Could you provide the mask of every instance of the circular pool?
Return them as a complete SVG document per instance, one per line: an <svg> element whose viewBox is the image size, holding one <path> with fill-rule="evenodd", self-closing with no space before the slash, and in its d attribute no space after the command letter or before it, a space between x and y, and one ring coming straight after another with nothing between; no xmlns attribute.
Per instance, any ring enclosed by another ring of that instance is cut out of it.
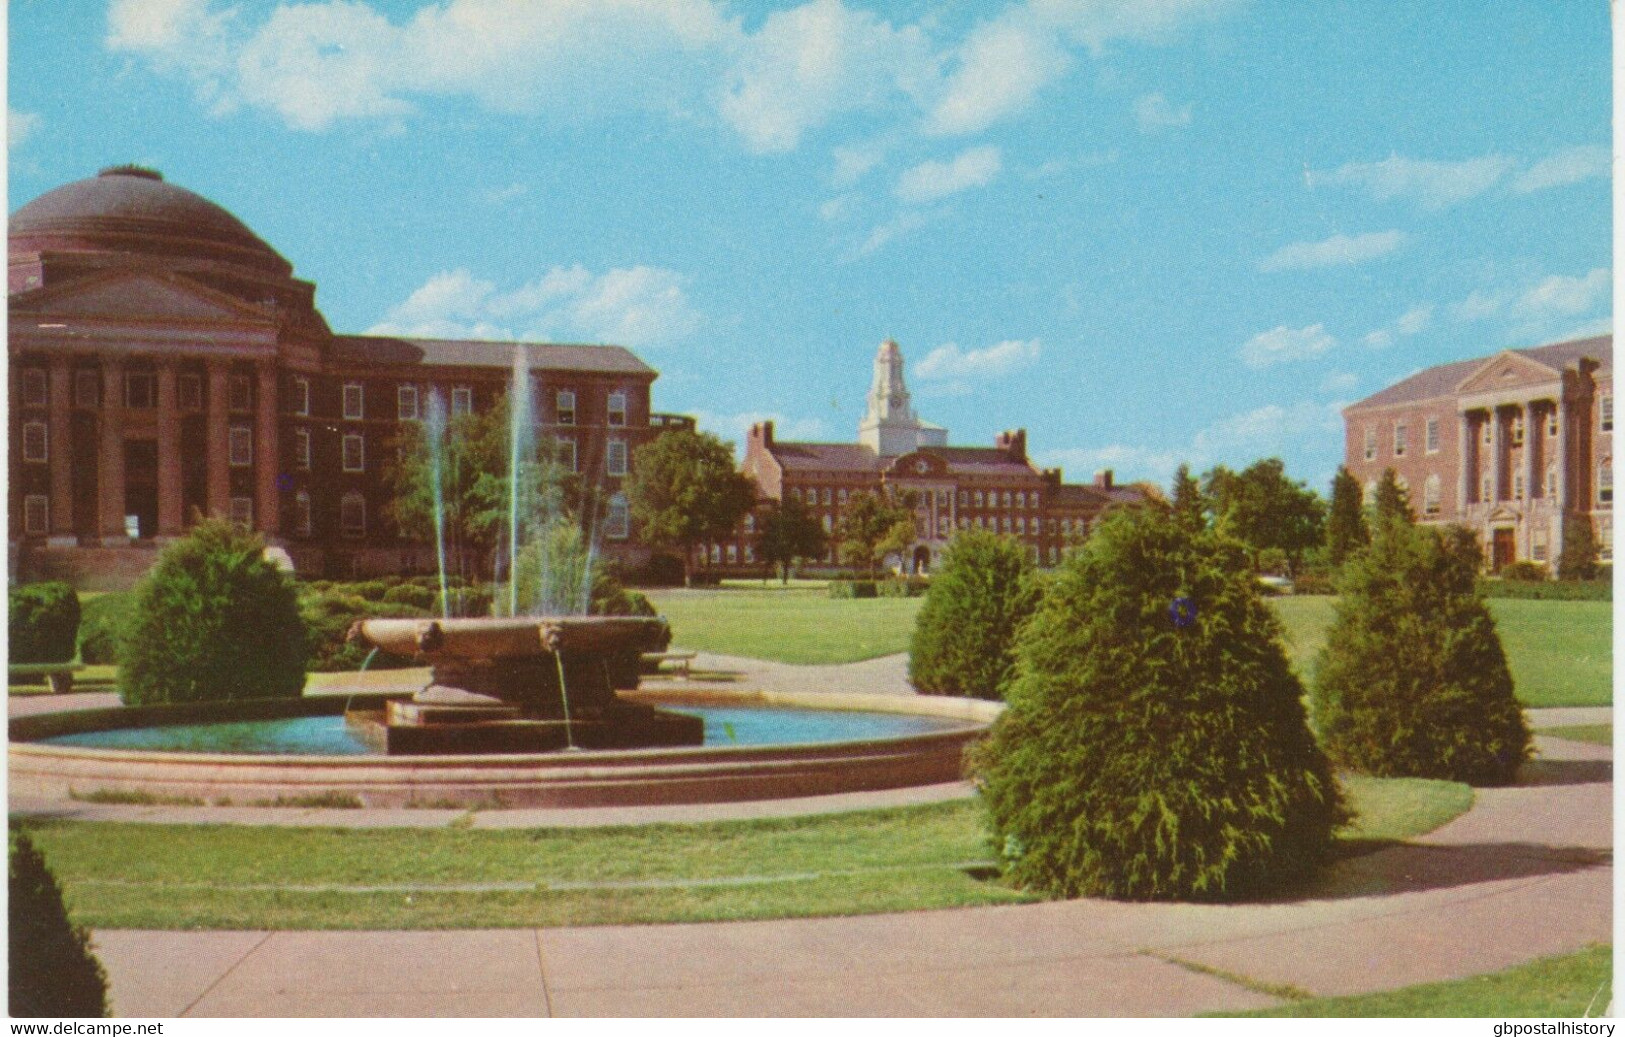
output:
<svg viewBox="0 0 1625 1037"><path fill-rule="evenodd" d="M998 705L974 700L897 695L622 692L623 697L704 718L707 738L701 747L515 754L381 756L346 726L345 710L381 706L380 695L72 711L12 719L9 776L13 794L66 798L125 798L243 805L322 803L375 806L604 806L718 802L822 795L942 783L961 777L963 753L998 713Z"/></svg>

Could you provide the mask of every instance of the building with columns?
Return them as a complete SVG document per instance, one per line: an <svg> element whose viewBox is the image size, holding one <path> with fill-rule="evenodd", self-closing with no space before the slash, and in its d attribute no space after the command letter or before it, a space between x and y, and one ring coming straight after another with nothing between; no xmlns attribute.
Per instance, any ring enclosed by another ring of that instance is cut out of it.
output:
<svg viewBox="0 0 1625 1037"><path fill-rule="evenodd" d="M911 405L900 347L888 338L877 350L867 406L855 444L778 441L771 421L750 428L741 469L755 480L765 508L788 498L804 504L832 533L853 494L887 492L915 500L917 539L902 564L910 572L927 572L938 562L956 530L978 528L1017 536L1043 566L1058 563L1066 547L1085 536L1090 524L1108 507L1145 500L1141 487L1113 485L1111 471L1099 473L1092 485L1064 484L1061 469L1039 469L1028 459L1025 429L1000 433L991 447L948 446L946 429L919 419ZM756 516L751 516L731 540L703 546L695 563L737 570L756 567ZM837 564L833 546L823 564Z"/></svg>
<svg viewBox="0 0 1625 1037"><path fill-rule="evenodd" d="M1477 532L1486 549L1486 564L1495 572L1511 561L1530 560L1553 567L1561 553L1564 517L1577 515L1591 521L1604 560L1612 560L1612 338L1602 336L1501 353L1427 369L1345 409L1347 469L1363 484L1369 500L1385 469L1393 469L1422 522L1463 524Z"/></svg>
<svg viewBox="0 0 1625 1037"><path fill-rule="evenodd" d="M139 167L117 167L49 192L13 213L9 224L10 520L14 577L60 576L87 585L125 582L151 564L153 545L181 534L200 514L225 516L254 527L287 550L301 572L338 576L425 569L434 559L429 546L402 535L392 521L390 474L402 428L425 417L431 393L440 395L453 415L490 408L509 387L516 349L533 382L536 431L604 500L605 551L632 566L643 560L620 487L632 450L665 428L692 422L650 412L650 388L657 374L627 350L614 346L471 342L334 334L315 305L315 285L294 276L291 264L224 208Z"/></svg>

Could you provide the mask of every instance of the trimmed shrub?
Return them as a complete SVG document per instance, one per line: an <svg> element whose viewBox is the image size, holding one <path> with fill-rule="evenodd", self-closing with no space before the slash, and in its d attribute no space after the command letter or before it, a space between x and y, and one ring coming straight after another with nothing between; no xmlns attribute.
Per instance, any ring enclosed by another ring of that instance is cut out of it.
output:
<svg viewBox="0 0 1625 1037"><path fill-rule="evenodd" d="M400 603L372 602L346 591L341 584L324 591L315 591L309 588L299 598L299 615L306 629L310 653L307 668L312 672L358 671L373 650L366 645L348 641L349 630L356 621L369 618L415 618L438 614L434 611ZM411 659L379 652L368 665L368 669L397 669L416 665Z"/></svg>
<svg viewBox="0 0 1625 1037"><path fill-rule="evenodd" d="M899 598L924 597L931 586L928 579L915 576L909 577L901 577L880 581L876 584L878 597Z"/></svg>
<svg viewBox="0 0 1625 1037"><path fill-rule="evenodd" d="M437 611L439 596L438 589L433 589L412 583L402 583L387 590L383 596L382 601L387 604L401 604L429 611Z"/></svg>
<svg viewBox="0 0 1625 1037"><path fill-rule="evenodd" d="M997 700L1014 665L1014 645L1019 628L1036 607L1039 595L1027 550L1014 538L980 530L965 530L954 536L934 577L934 584L918 615L910 643L909 680L923 694L963 696Z"/></svg>
<svg viewBox="0 0 1625 1037"><path fill-rule="evenodd" d="M1571 514L1565 517L1563 525L1563 546L1557 564L1557 577L1562 580L1590 580L1598 577L1599 552L1595 533L1591 520L1583 515Z"/></svg>
<svg viewBox="0 0 1625 1037"><path fill-rule="evenodd" d="M1537 583L1521 583L1492 579L1482 579L1478 581L1479 594L1488 599L1554 600L1563 601L1612 601L1613 589L1611 580L1603 579L1582 581L1576 580L1548 581Z"/></svg>
<svg viewBox="0 0 1625 1037"><path fill-rule="evenodd" d="M1329 766L1308 729L1300 684L1281 645L1279 622L1259 594L1246 547L1214 532L1194 529L1162 508L1136 508L1110 514L1049 579L1040 605L1017 638L1017 671L1006 688L1007 708L971 758L1008 876L1019 885L1055 896L1102 896L1132 900L1229 899L1273 891L1301 878L1329 856L1334 832L1348 817Z"/></svg>
<svg viewBox="0 0 1625 1037"><path fill-rule="evenodd" d="M878 588L874 581L866 580L832 579L827 586L828 596L833 599L869 599L878 597Z"/></svg>
<svg viewBox="0 0 1625 1037"><path fill-rule="evenodd" d="M1392 521L1377 524L1370 549L1345 565L1335 618L1317 665L1314 711L1326 751L1344 767L1379 776L1436 778L1489 786L1509 783L1530 752L1530 736L1494 622L1476 587L1476 560L1481 556L1472 532L1457 527L1446 533Z"/></svg>
<svg viewBox="0 0 1625 1037"><path fill-rule="evenodd" d="M107 982L104 970L92 952L88 931L70 922L58 884L45 861L24 831L12 826L9 835L9 1014L14 1017L62 1017L99 1018L108 1016Z"/></svg>
<svg viewBox="0 0 1625 1037"><path fill-rule="evenodd" d="M67 662L73 660L81 617L80 604L76 592L66 583L52 582L11 587L9 594L9 616L8 629L9 661L14 664Z"/></svg>
<svg viewBox="0 0 1625 1037"><path fill-rule="evenodd" d="M376 602L383 601L390 588L390 584L382 579L373 579L354 583L347 585L350 592L366 600Z"/></svg>
<svg viewBox="0 0 1625 1037"><path fill-rule="evenodd" d="M264 556L264 540L225 521L211 520L200 523L187 537L166 548L136 591L136 605L120 657L119 692L126 705L291 697L298 697L303 689L307 648L306 631L300 616L293 580Z"/></svg>
<svg viewBox="0 0 1625 1037"><path fill-rule="evenodd" d="M1549 576L1545 564L1529 560L1521 560L1504 565L1499 574L1502 579L1510 582L1529 583L1545 582Z"/></svg>
<svg viewBox="0 0 1625 1037"><path fill-rule="evenodd" d="M121 591L105 593L88 599L82 605L82 615L78 638L80 662L91 665L116 664L125 626L129 622L135 603L134 593Z"/></svg>

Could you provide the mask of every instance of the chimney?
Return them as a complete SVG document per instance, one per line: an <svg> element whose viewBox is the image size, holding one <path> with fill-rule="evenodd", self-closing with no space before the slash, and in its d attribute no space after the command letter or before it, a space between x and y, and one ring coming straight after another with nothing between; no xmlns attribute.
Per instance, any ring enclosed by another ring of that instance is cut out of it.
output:
<svg viewBox="0 0 1625 1037"><path fill-rule="evenodd" d="M1011 455L1013 459L1020 461L1026 461L1026 437L1024 428L1019 430L1002 432L997 437L995 443L996 448L1005 451Z"/></svg>
<svg viewBox="0 0 1625 1037"><path fill-rule="evenodd" d="M765 448L772 448L774 440L774 424L771 420L753 424L749 433L751 439L760 441Z"/></svg>
<svg viewBox="0 0 1625 1037"><path fill-rule="evenodd" d="M1108 490L1113 488L1113 471L1109 469L1095 473L1094 482L1094 486L1099 489L1104 489Z"/></svg>

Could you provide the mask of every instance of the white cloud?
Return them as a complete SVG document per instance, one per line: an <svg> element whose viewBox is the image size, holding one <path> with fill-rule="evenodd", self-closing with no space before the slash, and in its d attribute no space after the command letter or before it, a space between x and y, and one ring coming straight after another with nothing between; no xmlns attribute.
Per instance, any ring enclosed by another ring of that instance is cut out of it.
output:
<svg viewBox="0 0 1625 1037"><path fill-rule="evenodd" d="M1059 158L1047 160L1036 166L1026 170L1021 174L1028 180L1046 179L1071 172L1084 170L1114 163L1118 160L1119 154L1115 148L1104 152L1089 153L1066 158Z"/></svg>
<svg viewBox="0 0 1625 1037"><path fill-rule="evenodd" d="M847 259L852 259L869 255L930 222L931 217L918 210L905 210L892 219L874 227L866 238Z"/></svg>
<svg viewBox="0 0 1625 1037"><path fill-rule="evenodd" d="M883 161L890 145L890 141L871 141L833 148L834 168L831 178L832 185L838 190L852 187Z"/></svg>
<svg viewBox="0 0 1625 1037"><path fill-rule="evenodd" d="M1338 234L1319 242L1296 242L1284 246L1259 262L1259 269L1264 272L1307 269L1338 265L1353 265L1389 254L1404 245L1407 235L1398 230L1362 234L1354 237Z"/></svg>
<svg viewBox="0 0 1625 1037"><path fill-rule="evenodd" d="M1263 368L1278 363L1307 359L1324 353L1336 345L1336 339L1326 332L1323 324L1318 323L1301 329L1280 326L1254 336L1241 346L1240 355L1247 365L1254 368Z"/></svg>
<svg viewBox="0 0 1625 1037"><path fill-rule="evenodd" d="M1397 155L1378 162L1347 164L1331 172L1314 174L1312 180L1362 188L1378 201L1403 200L1412 201L1429 210L1444 209L1482 194L1494 186L1511 170L1514 161L1504 156L1490 155L1455 162L1412 159Z"/></svg>
<svg viewBox="0 0 1625 1037"><path fill-rule="evenodd" d="M1611 274L1607 268L1598 268L1581 277L1558 275L1547 277L1522 295L1513 303L1512 312L1521 317L1573 316L1589 312L1609 297L1611 286Z"/></svg>
<svg viewBox="0 0 1625 1037"><path fill-rule="evenodd" d="M703 321L683 293L683 278L673 271L645 266L612 269L599 276L579 266L554 268L536 280L507 291L462 269L435 274L368 332L374 334L426 337L544 340L575 339L637 347L654 347L682 340L695 332Z"/></svg>
<svg viewBox="0 0 1625 1037"><path fill-rule="evenodd" d="M908 204L922 204L934 201L971 188L985 186L1000 172L1002 161L999 149L991 145L968 148L948 162L930 160L904 171L899 178L895 191L896 197Z"/></svg>
<svg viewBox="0 0 1625 1037"><path fill-rule="evenodd" d="M1412 307L1395 320L1395 328L1401 334L1407 336L1415 335L1426 329L1430 325L1434 307L1428 303Z"/></svg>
<svg viewBox="0 0 1625 1037"><path fill-rule="evenodd" d="M850 212L856 200L857 196L853 193L847 193L830 199L821 204L819 208L819 217L825 221L834 221L842 218Z"/></svg>
<svg viewBox="0 0 1625 1037"><path fill-rule="evenodd" d="M489 204L501 206L524 195L528 192L528 185L520 182L515 182L503 187L487 189L481 193L481 198Z"/></svg>
<svg viewBox="0 0 1625 1037"><path fill-rule="evenodd" d="M1045 27L1032 24L1019 7L1010 15L977 25L955 54L956 67L923 129L929 134L948 135L977 133L1007 117L1025 112L1043 87L1064 74L1071 60L1056 34Z"/></svg>
<svg viewBox="0 0 1625 1037"><path fill-rule="evenodd" d="M1194 452L1205 463L1216 463L1241 457L1255 457L1279 453L1309 437L1342 431L1341 403L1324 404L1304 401L1287 406L1271 404L1215 422L1197 433L1192 442Z"/></svg>
<svg viewBox="0 0 1625 1037"><path fill-rule="evenodd" d="M1383 349L1392 345L1394 341L1394 335L1389 329L1379 328L1362 337L1361 343L1371 349Z"/></svg>
<svg viewBox="0 0 1625 1037"><path fill-rule="evenodd" d="M1160 91L1140 96L1135 102L1133 108L1136 120L1141 132L1148 133L1163 129L1189 126L1191 120L1191 106L1187 105L1182 108L1175 109Z"/></svg>
<svg viewBox="0 0 1625 1037"><path fill-rule="evenodd" d="M1334 372L1327 375L1322 381L1320 386L1321 392L1334 393L1344 393L1356 387L1359 383L1360 379L1358 375L1347 372Z"/></svg>
<svg viewBox="0 0 1625 1037"><path fill-rule="evenodd" d="M961 350L955 343L947 343L933 350L914 366L916 377L927 380L946 379L988 379L1001 377L1036 362L1041 352L1040 340L1006 340L982 349Z"/></svg>
<svg viewBox="0 0 1625 1037"><path fill-rule="evenodd" d="M1451 307L1452 316L1459 321L1468 322L1486 319L1500 312L1507 300L1504 293L1479 290L1474 290L1467 298Z"/></svg>
<svg viewBox="0 0 1625 1037"><path fill-rule="evenodd" d="M1606 147L1595 145L1580 145L1563 149L1540 161L1519 175L1512 183L1513 191L1526 193L1574 183L1593 178L1610 176L1611 170L1611 155Z"/></svg>
<svg viewBox="0 0 1625 1037"><path fill-rule="evenodd" d="M42 123L42 118L38 114L19 111L8 106L7 113L7 149L14 149L21 145L38 130Z"/></svg>

